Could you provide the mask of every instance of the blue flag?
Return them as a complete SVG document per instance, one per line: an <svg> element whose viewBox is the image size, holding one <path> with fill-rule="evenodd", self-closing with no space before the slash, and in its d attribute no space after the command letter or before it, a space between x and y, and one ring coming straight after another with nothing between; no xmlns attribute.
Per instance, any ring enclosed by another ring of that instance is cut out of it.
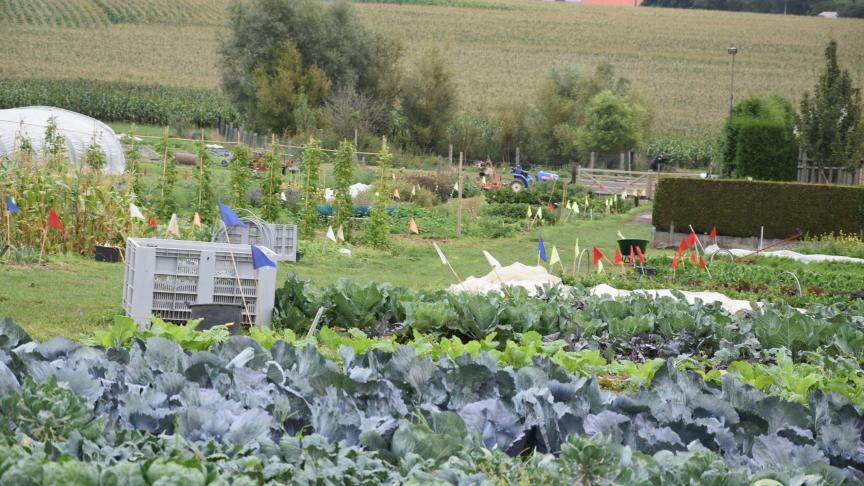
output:
<svg viewBox="0 0 864 486"><path fill-rule="evenodd" d="M5 200L6 206L6 210L13 214L16 214L20 212L19 208L17 206L9 195L6 195Z"/></svg>
<svg viewBox="0 0 864 486"><path fill-rule="evenodd" d="M277 267L276 263L269 259L261 249L254 245L250 245L253 262L253 266L255 270L256 270L262 267L271 267L275 268Z"/></svg>
<svg viewBox="0 0 864 486"><path fill-rule="evenodd" d="M246 223L243 222L232 209L222 203L217 201L219 207L221 218L226 226L230 226L247 227Z"/></svg>
<svg viewBox="0 0 864 486"><path fill-rule="evenodd" d="M542 238L541 237L538 241L538 251L539 257L542 261L546 262L547 261L547 257L545 249Z"/></svg>

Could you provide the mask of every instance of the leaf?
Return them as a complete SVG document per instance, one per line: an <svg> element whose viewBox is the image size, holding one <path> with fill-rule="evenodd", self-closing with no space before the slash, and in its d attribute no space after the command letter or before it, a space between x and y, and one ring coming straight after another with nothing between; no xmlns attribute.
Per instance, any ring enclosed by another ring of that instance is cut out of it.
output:
<svg viewBox="0 0 864 486"><path fill-rule="evenodd" d="M0 350L4 350L8 351L21 345L30 342L31 340L30 336L10 318L8 317L0 319Z"/></svg>

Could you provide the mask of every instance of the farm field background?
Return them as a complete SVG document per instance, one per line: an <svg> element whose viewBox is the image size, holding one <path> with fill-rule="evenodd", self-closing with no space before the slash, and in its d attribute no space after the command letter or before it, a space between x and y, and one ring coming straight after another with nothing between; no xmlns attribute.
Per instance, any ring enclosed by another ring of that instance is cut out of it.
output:
<svg viewBox="0 0 864 486"><path fill-rule="evenodd" d="M715 133L727 113L729 89L729 58L724 49L733 42L741 49L736 59L736 99L752 94L780 94L796 100L814 84L824 46L831 38L839 41L841 62L848 66L860 84L864 65L864 23L860 20L815 18L728 12L586 6L519 0L457 2L472 8L399 4L358 3L355 10L374 30L402 40L405 50L404 62L407 67L431 48L438 48L446 55L455 74L463 109L492 108L510 102L531 99L538 85L552 67L576 64L591 66L608 61L620 75L630 78L655 114L655 135L694 137ZM0 77L31 78L82 78L214 89L218 87L218 47L229 0L199 0L144 2L137 0L90 1L84 0L0 0L0 31L9 41L0 53Z"/></svg>

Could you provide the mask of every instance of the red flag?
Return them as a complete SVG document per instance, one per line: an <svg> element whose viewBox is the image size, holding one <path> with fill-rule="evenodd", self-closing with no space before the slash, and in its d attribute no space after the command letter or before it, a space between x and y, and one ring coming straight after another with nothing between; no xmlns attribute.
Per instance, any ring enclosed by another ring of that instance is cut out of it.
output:
<svg viewBox="0 0 864 486"><path fill-rule="evenodd" d="M691 246L695 245L697 242L697 236L694 231L693 233L691 230L688 241L688 247Z"/></svg>
<svg viewBox="0 0 864 486"><path fill-rule="evenodd" d="M620 249L616 249L613 262L616 264L620 264L623 262L621 252L620 254Z"/></svg>
<svg viewBox="0 0 864 486"><path fill-rule="evenodd" d="M56 229L57 231L64 232L65 228L62 222L56 212L52 207L49 212L49 216L47 221L47 225L52 228Z"/></svg>
<svg viewBox="0 0 864 486"><path fill-rule="evenodd" d="M149 221L149 226L152 227L156 227L158 226L156 217L152 215Z"/></svg>
<svg viewBox="0 0 864 486"><path fill-rule="evenodd" d="M596 267L598 261L600 261L604 256L604 255L595 245L593 248L593 263Z"/></svg>
<svg viewBox="0 0 864 486"><path fill-rule="evenodd" d="M676 269L677 269L678 265L678 260L677 258L673 258L671 265L671 268Z"/></svg>
<svg viewBox="0 0 864 486"><path fill-rule="evenodd" d="M640 263L641 267L645 265L645 258L641 250L641 248L637 244L636 249L637 253Z"/></svg>
<svg viewBox="0 0 864 486"><path fill-rule="evenodd" d="M716 226L714 227L712 227L712 229L710 233L709 232L709 237L714 238L718 237L717 236Z"/></svg>
<svg viewBox="0 0 864 486"><path fill-rule="evenodd" d="M696 253L691 253L690 258L691 263L697 263Z"/></svg>
<svg viewBox="0 0 864 486"><path fill-rule="evenodd" d="M632 245L630 245L630 259L631 263L635 266L635 261L636 261L634 253L634 246Z"/></svg>
<svg viewBox="0 0 864 486"><path fill-rule="evenodd" d="M677 253L677 258L681 258L684 252L689 246L687 243L687 239L683 238L678 248Z"/></svg>
<svg viewBox="0 0 864 486"><path fill-rule="evenodd" d="M554 211L554 205L550 202L552 201L548 202L547 207L548 212L550 213Z"/></svg>
<svg viewBox="0 0 864 486"><path fill-rule="evenodd" d="M700 255L699 260L699 267L700 269L704 269L706 266L706 264L703 258Z"/></svg>

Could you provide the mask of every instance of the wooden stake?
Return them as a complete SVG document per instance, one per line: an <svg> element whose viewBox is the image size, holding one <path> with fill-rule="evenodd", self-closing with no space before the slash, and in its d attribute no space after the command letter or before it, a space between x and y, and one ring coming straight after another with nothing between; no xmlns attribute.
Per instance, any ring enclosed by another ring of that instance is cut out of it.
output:
<svg viewBox="0 0 864 486"><path fill-rule="evenodd" d="M457 223L456 234L457 238L461 237L462 229L462 203L463 185L462 174L464 153L460 151L459 155L458 176L457 180L459 185L458 192L457 215Z"/></svg>
<svg viewBox="0 0 864 486"><path fill-rule="evenodd" d="M226 241L228 245L229 256L231 260L242 302L244 311L250 318L250 325L252 325L250 312L249 312L243 289L242 284L236 264L236 261L230 246L231 245L229 231L223 219L222 223L225 233ZM237 323L242 327L242 315L241 318L241 322Z"/></svg>

